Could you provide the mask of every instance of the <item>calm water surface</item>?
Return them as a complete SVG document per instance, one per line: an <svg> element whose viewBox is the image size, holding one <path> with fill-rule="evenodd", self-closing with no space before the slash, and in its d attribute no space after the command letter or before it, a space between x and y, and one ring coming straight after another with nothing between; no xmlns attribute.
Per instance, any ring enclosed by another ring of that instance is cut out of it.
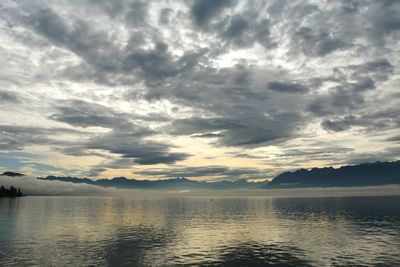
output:
<svg viewBox="0 0 400 267"><path fill-rule="evenodd" d="M291 198L215 198L211 202L209 198L171 198L151 200L105 197L25 197L17 199L0 199L0 266L150 266L181 265L266 266L270 265L281 266L400 266L400 197Z"/></svg>

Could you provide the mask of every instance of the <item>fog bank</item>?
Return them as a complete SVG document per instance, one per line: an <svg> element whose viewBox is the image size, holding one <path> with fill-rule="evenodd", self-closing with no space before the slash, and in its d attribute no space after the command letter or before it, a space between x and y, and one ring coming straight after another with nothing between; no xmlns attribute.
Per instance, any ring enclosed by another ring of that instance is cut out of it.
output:
<svg viewBox="0 0 400 267"><path fill-rule="evenodd" d="M379 196L400 195L400 185L371 186L367 187L346 187L324 188L303 188L281 189L254 189L232 190L205 190L201 189L195 190L151 190L106 188L98 186L80 183L72 183L68 182L43 180L30 176L16 177L0 176L0 184L8 188L12 186L20 188L24 195L33 196L117 196L147 198L180 197L280 197L335 197L358 196Z"/></svg>

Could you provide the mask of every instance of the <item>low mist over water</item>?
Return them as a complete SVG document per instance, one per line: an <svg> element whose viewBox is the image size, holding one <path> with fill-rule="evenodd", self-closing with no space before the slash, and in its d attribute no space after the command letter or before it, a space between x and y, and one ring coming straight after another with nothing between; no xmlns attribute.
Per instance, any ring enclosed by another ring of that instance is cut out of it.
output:
<svg viewBox="0 0 400 267"><path fill-rule="evenodd" d="M106 196L138 198L182 197L263 197L267 196L284 197L315 197L334 196L338 197L343 196L385 196L400 195L400 185L369 186L363 187L345 187L317 188L268 189L248 189L226 190L210 190L200 189L196 190L180 189L150 190L124 189L112 187L103 187L81 183L76 183L57 181L42 180L32 176L12 177L0 175L0 185L7 187L13 186L21 189L24 195L31 196Z"/></svg>
<svg viewBox="0 0 400 267"><path fill-rule="evenodd" d="M110 197L28 197L0 200L0 223L2 233L0 243L0 266L105 266L153 266L176 265L265 266L276 264L291 266L366 265L397 266L400 261L398 250L400 246L400 197L388 197L262 198L247 197L235 198L175 198L141 199Z"/></svg>

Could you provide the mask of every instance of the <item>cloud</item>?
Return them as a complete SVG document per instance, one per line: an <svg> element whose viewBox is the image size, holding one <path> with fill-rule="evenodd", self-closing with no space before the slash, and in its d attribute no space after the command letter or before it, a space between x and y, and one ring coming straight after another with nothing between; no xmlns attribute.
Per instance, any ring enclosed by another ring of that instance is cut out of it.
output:
<svg viewBox="0 0 400 267"><path fill-rule="evenodd" d="M51 119L67 123L74 126L87 127L93 127L93 126L110 128L128 126L133 124L127 118L127 114L118 113L107 107L96 103L92 103L80 100L75 99L73 100L63 100L62 102L58 103L56 108L57 112L50 116Z"/></svg>
<svg viewBox="0 0 400 267"><path fill-rule="evenodd" d="M229 21L228 27L226 29L222 34L225 38L230 39L234 39L239 37L243 35L244 33L248 28L250 26L248 21L241 16L240 15L236 15L232 17L231 17Z"/></svg>
<svg viewBox="0 0 400 267"><path fill-rule="evenodd" d="M397 135L390 137L385 140L387 141L391 141L396 142L400 141L400 135Z"/></svg>
<svg viewBox="0 0 400 267"><path fill-rule="evenodd" d="M360 127L365 128L369 131L381 131L384 129L388 130L398 128L400 121L398 117L400 114L400 110L394 109L384 109L384 110L373 112L366 114L354 115L338 116L333 119L324 119L321 124L324 129L339 132L345 131L353 127Z"/></svg>
<svg viewBox="0 0 400 267"><path fill-rule="evenodd" d="M75 16L65 17L51 7L44 6L26 16L18 16L19 22L47 41L51 45L67 50L75 55L81 60L77 63L64 66L57 71L59 76L75 80L93 80L100 84L115 85L136 83L137 79L128 76L137 71L136 75L141 76L149 82L153 82L155 78L162 79L176 75L189 69L196 65L199 57L206 53L205 49L187 51L181 56L173 55L169 50L169 45L161 40L161 36L154 31L156 27L146 24L148 3L135 1L128 5L125 13L127 27L132 27L128 41L123 43L116 41L110 31L101 27L94 27L90 21ZM107 9L108 5L100 4ZM117 11L121 9L117 5Z"/></svg>
<svg viewBox="0 0 400 267"><path fill-rule="evenodd" d="M346 130L351 128L353 126L366 124L363 122L356 117L349 115L351 116L346 116L343 118L339 120L333 121L334 120L325 119L322 123L322 127L325 129L334 131L338 132Z"/></svg>
<svg viewBox="0 0 400 267"><path fill-rule="evenodd" d="M155 168L149 169L142 171L135 171L134 174L138 174L155 177L164 178L187 177L211 177L221 179L231 179L236 180L242 178L246 179L257 178L265 178L270 177L271 173L265 170L261 170L256 168L231 168L224 166L204 166L202 167L185 167L163 168Z"/></svg>
<svg viewBox="0 0 400 267"><path fill-rule="evenodd" d="M140 26L146 23L148 17L148 13L149 5L147 1L134 1L129 5L129 9L125 17L126 20L128 25L135 26Z"/></svg>
<svg viewBox="0 0 400 267"><path fill-rule="evenodd" d="M9 103L12 104L19 103L20 101L20 100L16 93L11 91L8 91L0 90L0 103L5 104Z"/></svg>
<svg viewBox="0 0 400 267"><path fill-rule="evenodd" d="M393 72L393 65L386 59L378 59L360 64L334 68L335 73L333 77L326 78L326 82L333 82L337 84L324 94L315 97L309 105L308 110L318 116L335 115L340 115L353 112L355 110L361 110L365 107L366 103L365 99L367 94L372 90L376 89L377 86L389 79Z"/></svg>
<svg viewBox="0 0 400 267"><path fill-rule="evenodd" d="M191 14L193 17L195 24L199 26L202 26L208 23L213 17L217 15L225 8L233 5L235 1L229 0L222 0L218 1L208 0L195 0L191 8Z"/></svg>
<svg viewBox="0 0 400 267"><path fill-rule="evenodd" d="M310 56L325 56L335 51L343 48L346 46L345 42L337 38L330 36L330 33L324 32L314 33L312 29L308 27L302 27L297 31L293 37L293 42L295 42L296 48L300 48L305 55Z"/></svg>
<svg viewBox="0 0 400 267"><path fill-rule="evenodd" d="M85 144L85 148L88 149L105 150L122 157L132 159L132 163L146 165L163 163L168 164L183 160L189 157L188 153L169 152L170 145L154 141L138 140L135 136L130 133L123 133L113 132L109 134L92 139L87 143Z"/></svg>
<svg viewBox="0 0 400 267"><path fill-rule="evenodd" d="M114 159L113 163L106 163L94 166L93 165L92 171L97 170L102 170L106 167L117 169L125 168L129 168L136 165L170 164L190 158L191 153L173 152L170 149L176 147L170 144L143 139L142 133L139 130L138 135L135 135L135 131L131 129L131 131L122 131L114 130L109 133L93 137L81 142L76 142L67 147L59 149L60 151L68 155L77 156L95 155L105 159L109 162L109 161Z"/></svg>
<svg viewBox="0 0 400 267"><path fill-rule="evenodd" d="M0 125L0 149L8 151L9 150L21 150L27 146L38 145L53 145L62 144L64 145L70 143L69 141L64 141L56 138L61 134L69 133L70 134L81 134L82 132L73 129L63 128L48 128L29 126L5 125Z"/></svg>
<svg viewBox="0 0 400 267"><path fill-rule="evenodd" d="M298 123L301 121L301 115L292 113L282 113L269 117L266 116L262 117L255 117L231 118L202 118L194 117L187 119L183 119L174 121L171 127L171 133L177 135L187 135L207 133L214 131L220 131L219 137L218 137L220 145L229 146L238 146L257 145L271 141L278 141L291 135L299 125Z"/></svg>
<svg viewBox="0 0 400 267"><path fill-rule="evenodd" d="M211 133L206 133L204 134L195 134L191 135L191 137L200 138L216 138L223 137L223 134Z"/></svg>
<svg viewBox="0 0 400 267"><path fill-rule="evenodd" d="M168 51L168 45L162 42L156 42L153 49L149 50L145 49L132 52L127 54L122 66L126 71L133 70L139 67L142 75L146 78L148 82L152 83L154 79L162 79L181 74L191 69L197 64L198 58L204 54L207 50L205 49L194 52L188 52L178 58L174 58Z"/></svg>
<svg viewBox="0 0 400 267"><path fill-rule="evenodd" d="M250 11L242 13L233 15L228 18L223 20L212 27L209 27L209 31L216 34L220 38L222 42L226 42L227 45L231 45L235 47L242 48L246 48L251 47L256 43L260 45L270 49L276 45L271 35L271 24L270 20L264 18L257 20L258 14Z"/></svg>
<svg viewBox="0 0 400 267"><path fill-rule="evenodd" d="M360 153L354 153L349 157L348 162L348 163L353 164L359 164L367 162L388 161L397 161L400 156L400 146L394 146L390 147L383 150L374 151L372 150L368 152Z"/></svg>
<svg viewBox="0 0 400 267"><path fill-rule="evenodd" d="M80 19L72 20L68 23L58 14L52 8L44 8L31 14L23 21L25 24L38 34L46 38L52 44L69 50L81 57L89 64L101 70L113 70L115 67L112 60L104 61L107 58L116 54L114 43L112 42L111 37L104 31L93 28L87 21Z"/></svg>
<svg viewBox="0 0 400 267"><path fill-rule="evenodd" d="M99 126L113 129L108 133L95 136L84 142L76 143L70 147L61 150L70 155L89 155L94 151L99 150L106 151L119 156L125 159L131 159L128 161L124 161L124 167L129 167L136 164L146 165L159 164L169 164L184 160L189 157L189 153L177 153L169 151L171 146L164 143L147 140L143 139L157 133L149 128L140 126L133 122L135 116L131 114L125 114L116 112L110 108L94 103L90 103L79 100L70 100L56 106L57 112L49 117L67 123L74 126L87 127ZM152 121L152 113L148 116L139 116L138 120L148 120ZM104 170L104 165L95 167L92 172L96 169L96 173L100 170ZM109 167L115 168L114 164L105 164ZM160 120L155 117L155 121Z"/></svg>
<svg viewBox="0 0 400 267"><path fill-rule="evenodd" d="M399 125L399 102L396 91L399 72L398 44L400 5L398 1L280 1L251 1L245 4L237 1L180 1L172 2L120 0L111 2L100 0L78 4L74 2L29 2L3 1L0 11L0 66L2 70L0 77L0 150L9 152L36 148L47 162L36 162L47 165L51 157L63 162L63 157L73 155L80 164L83 156L93 163L85 169L94 174L112 169L124 171L136 165L173 165L190 158L193 146L180 142L185 139L218 153L200 157L210 165L228 150L246 149L246 160L258 160L259 150L272 150L284 157L287 143L297 145L310 136L317 140L334 139L337 134L354 135L364 143L370 143L374 136L381 136L382 152L393 143L388 136L396 136ZM305 151L295 159L291 158L290 164L306 164L318 157ZM337 160L351 153L339 150L336 155L319 155L325 160ZM349 148L361 153L365 150L354 141ZM285 163L271 159L276 170L280 170ZM315 144L315 149L324 149L325 145Z"/></svg>
<svg viewBox="0 0 400 267"><path fill-rule="evenodd" d="M284 93L304 93L308 92L308 88L307 88L300 84L288 82L278 82L274 81L276 82L271 82L268 84L268 88L273 91Z"/></svg>

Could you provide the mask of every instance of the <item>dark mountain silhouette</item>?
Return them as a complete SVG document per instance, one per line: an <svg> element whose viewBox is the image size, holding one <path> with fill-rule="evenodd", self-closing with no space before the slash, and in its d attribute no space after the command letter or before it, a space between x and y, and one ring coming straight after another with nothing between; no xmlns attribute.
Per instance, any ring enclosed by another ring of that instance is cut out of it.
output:
<svg viewBox="0 0 400 267"><path fill-rule="evenodd" d="M400 184L400 161L393 162L382 162L368 163L357 165L350 165L341 167L336 169L332 167L322 168L314 168L310 170L302 169L291 172L285 172L279 175L266 185L263 187L268 188L286 188L309 187L341 187L364 186L382 185L391 184Z"/></svg>
<svg viewBox="0 0 400 267"><path fill-rule="evenodd" d="M2 172L4 173L0 175L4 176L19 177L24 176L24 174L19 173L15 172L8 171L4 172Z"/></svg>
<svg viewBox="0 0 400 267"><path fill-rule="evenodd" d="M249 182L245 179L234 181L226 181L211 182L190 180L183 177L163 180L143 180L129 179L125 177L117 177L109 179L92 180L87 178L48 176L44 178L37 178L44 180L69 182L74 183L82 183L106 187L146 189L246 189L271 188L333 187L371 186L376 185L400 184L400 160L393 162L384 162L366 163L358 165L350 165L341 167L336 169L332 167L307 169L301 169L291 172L285 172L279 175L269 182ZM23 176L23 174L11 172L5 172L1 175L6 175L16 177Z"/></svg>
<svg viewBox="0 0 400 267"><path fill-rule="evenodd" d="M249 182L245 179L236 181L224 181L214 182L196 181L187 179L183 177L173 179L159 180L155 180L151 181L147 180L142 180L128 179L124 177L118 177L110 180L106 179L96 181L96 184L104 186L112 186L128 188L137 188L168 189L245 189L256 188L261 187L261 183L255 183Z"/></svg>
<svg viewBox="0 0 400 267"><path fill-rule="evenodd" d="M86 178L67 177L47 176L49 177L39 179L55 181L53 180L76 183L83 183L101 186L104 187L130 188L145 189L244 189L259 188L266 183L257 183L249 182L245 179L236 181L228 181L210 182L189 180L183 177L163 180L143 180L129 179L125 177L117 177L110 179L93 180Z"/></svg>
<svg viewBox="0 0 400 267"><path fill-rule="evenodd" d="M1 186L0 189L0 198L5 197L21 197L23 196L20 189L18 189L12 186L8 189L7 189L3 186Z"/></svg>

